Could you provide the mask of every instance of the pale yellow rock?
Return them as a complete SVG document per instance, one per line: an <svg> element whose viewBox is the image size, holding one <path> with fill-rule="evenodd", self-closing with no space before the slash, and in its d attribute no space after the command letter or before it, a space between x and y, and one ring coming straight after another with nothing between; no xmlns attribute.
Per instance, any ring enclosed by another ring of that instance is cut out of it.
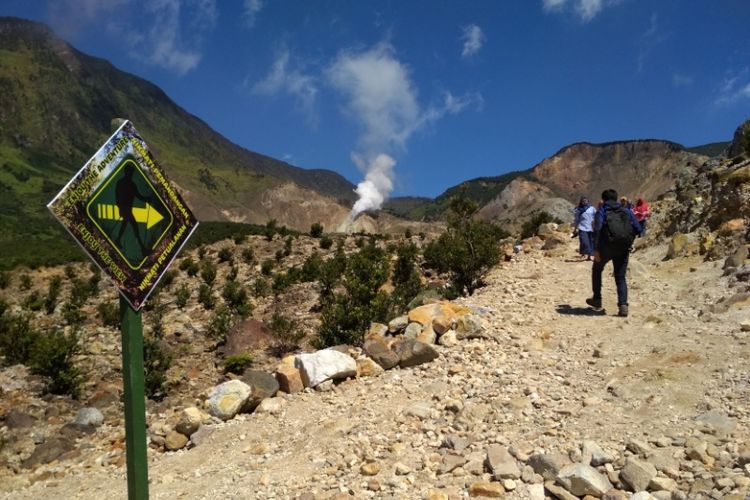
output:
<svg viewBox="0 0 750 500"><path fill-rule="evenodd" d="M729 236L735 233L744 232L746 225L744 219L740 218L736 218L725 222L721 224L718 230L718 234L721 236Z"/></svg>
<svg viewBox="0 0 750 500"><path fill-rule="evenodd" d="M384 369L373 360L370 358L365 356L361 356L356 360L357 366L357 377L373 377L378 376L384 372Z"/></svg>
<svg viewBox="0 0 750 500"><path fill-rule="evenodd" d="M434 317L442 313L439 304L428 304L416 308L410 311L408 315L409 322L415 322L424 326L430 324Z"/></svg>
<svg viewBox="0 0 750 500"><path fill-rule="evenodd" d="M497 482L488 482L480 481L472 484L469 489L469 495L472 497L478 497L499 498L503 496L505 492L503 485Z"/></svg>
<svg viewBox="0 0 750 500"><path fill-rule="evenodd" d="M292 366L287 366L282 364L277 369L276 374L276 378L279 383L280 390L289 394L297 393L303 390L304 386L299 369Z"/></svg>
<svg viewBox="0 0 750 500"><path fill-rule="evenodd" d="M377 463L373 462L371 463L366 463L361 465L360 470L360 474L367 476L373 476L377 475L380 471L382 467Z"/></svg>

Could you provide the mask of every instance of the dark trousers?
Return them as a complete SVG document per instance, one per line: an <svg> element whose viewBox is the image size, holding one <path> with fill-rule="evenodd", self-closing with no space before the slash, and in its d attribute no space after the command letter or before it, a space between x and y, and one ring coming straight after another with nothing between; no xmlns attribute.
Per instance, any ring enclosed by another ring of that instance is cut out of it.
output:
<svg viewBox="0 0 750 500"><path fill-rule="evenodd" d="M592 280L593 298L601 301L602 273L605 266L610 260L613 262L614 270L614 275L617 291L618 301L618 305L628 305L628 294L626 278L627 267L629 258L629 250L613 254L606 252L601 252L599 262L595 261L592 268Z"/></svg>

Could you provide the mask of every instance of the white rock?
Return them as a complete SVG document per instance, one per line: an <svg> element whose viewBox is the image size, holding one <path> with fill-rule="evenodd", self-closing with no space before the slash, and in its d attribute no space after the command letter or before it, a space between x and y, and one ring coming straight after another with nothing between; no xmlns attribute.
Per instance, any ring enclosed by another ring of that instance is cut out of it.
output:
<svg viewBox="0 0 750 500"><path fill-rule="evenodd" d="M273 397L262 400L258 407L255 409L255 413L263 414L278 415L282 412L286 404L286 402L283 398L279 397Z"/></svg>
<svg viewBox="0 0 750 500"><path fill-rule="evenodd" d="M207 409L211 415L222 420L227 420L233 418L240 410L251 395L252 389L250 386L239 380L230 380L219 385L213 388L210 394L207 403Z"/></svg>
<svg viewBox="0 0 750 500"><path fill-rule="evenodd" d="M299 368L301 373L303 382L306 387L314 387L327 380L343 379L349 377L356 377L357 369L356 361L351 357L336 350L330 349L325 349L312 353L300 354L295 357L295 367Z"/></svg>

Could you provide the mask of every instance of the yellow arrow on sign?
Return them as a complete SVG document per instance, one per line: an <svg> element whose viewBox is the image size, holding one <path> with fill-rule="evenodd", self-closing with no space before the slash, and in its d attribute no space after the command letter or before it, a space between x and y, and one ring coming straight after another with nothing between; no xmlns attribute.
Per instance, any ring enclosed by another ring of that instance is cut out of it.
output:
<svg viewBox="0 0 750 500"><path fill-rule="evenodd" d="M146 224L147 229L149 229L163 219L162 215L147 202L145 208L133 207L132 209L132 213L136 222ZM97 215L99 219L108 220L114 220L119 221L123 220L119 212L119 207L112 204L97 204Z"/></svg>

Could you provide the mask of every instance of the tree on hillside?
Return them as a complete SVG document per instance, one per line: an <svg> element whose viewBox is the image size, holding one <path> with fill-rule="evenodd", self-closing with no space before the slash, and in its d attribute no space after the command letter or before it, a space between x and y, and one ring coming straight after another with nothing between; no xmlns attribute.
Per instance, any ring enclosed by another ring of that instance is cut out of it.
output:
<svg viewBox="0 0 750 500"><path fill-rule="evenodd" d="M324 267L324 275L329 265L332 271L337 266L344 264L341 291L333 291L334 287L328 284L329 292L321 294L322 305L321 316L321 325L318 331L318 344L322 347L344 344L361 345L366 330L371 322L386 320L390 306L390 296L380 289L389 277L389 268L387 255L383 250L371 243L344 260L335 258L328 261Z"/></svg>
<svg viewBox="0 0 750 500"><path fill-rule="evenodd" d="M451 283L446 295L450 297L461 295L469 295L482 284L482 277L487 270L498 263L500 255L499 241L509 234L492 223L475 218L479 206L462 192L450 200L447 231L426 247L424 254L427 266L449 274Z"/></svg>

